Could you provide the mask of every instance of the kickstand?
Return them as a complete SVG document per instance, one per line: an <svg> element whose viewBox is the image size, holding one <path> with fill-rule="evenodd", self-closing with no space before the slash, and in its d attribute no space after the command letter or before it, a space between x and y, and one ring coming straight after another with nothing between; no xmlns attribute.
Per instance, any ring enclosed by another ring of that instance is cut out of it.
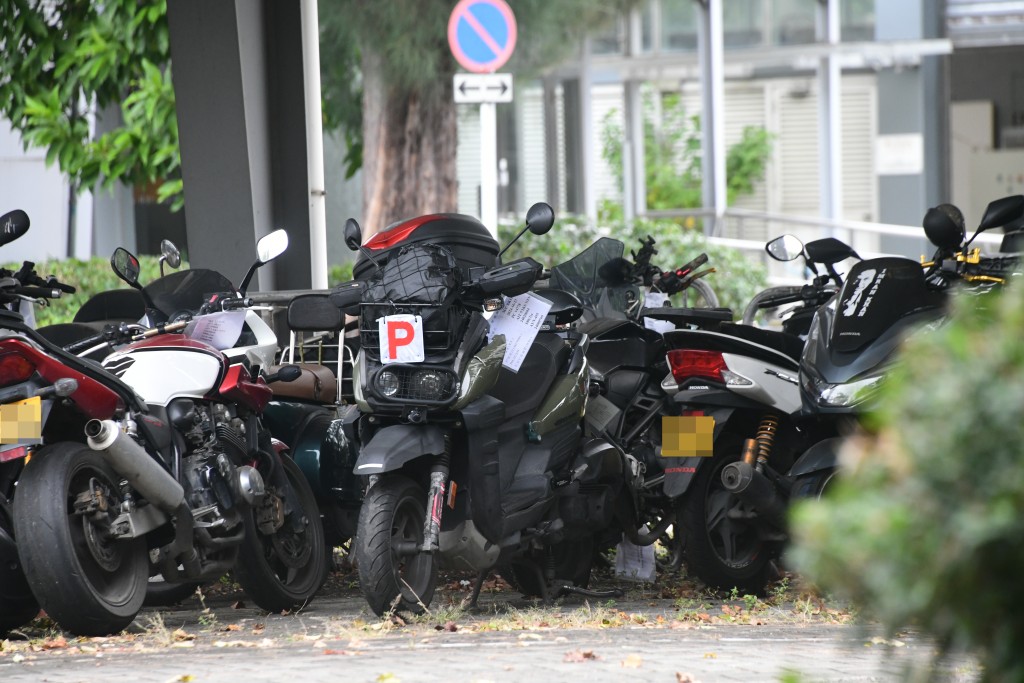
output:
<svg viewBox="0 0 1024 683"><path fill-rule="evenodd" d="M474 582L473 590L469 607L474 610L477 607L478 599L484 582L489 574L489 570L481 570L478 574Z"/></svg>
<svg viewBox="0 0 1024 683"><path fill-rule="evenodd" d="M623 593L621 589L594 590L583 588L568 584L561 584L556 587L554 598L561 597L565 595L572 594L579 595L596 599L606 599L622 597Z"/></svg>

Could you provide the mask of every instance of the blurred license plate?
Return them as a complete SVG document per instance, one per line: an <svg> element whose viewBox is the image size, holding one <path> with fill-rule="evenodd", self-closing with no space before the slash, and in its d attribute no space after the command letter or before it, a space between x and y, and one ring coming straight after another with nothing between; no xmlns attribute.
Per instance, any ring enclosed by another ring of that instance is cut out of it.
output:
<svg viewBox="0 0 1024 683"><path fill-rule="evenodd" d="M662 442L661 457L711 457L713 453L714 429L714 416L701 415L697 416L662 416Z"/></svg>
<svg viewBox="0 0 1024 683"><path fill-rule="evenodd" d="M13 444L31 442L37 442L41 440L41 398L33 397L26 400L0 405L0 444Z"/></svg>

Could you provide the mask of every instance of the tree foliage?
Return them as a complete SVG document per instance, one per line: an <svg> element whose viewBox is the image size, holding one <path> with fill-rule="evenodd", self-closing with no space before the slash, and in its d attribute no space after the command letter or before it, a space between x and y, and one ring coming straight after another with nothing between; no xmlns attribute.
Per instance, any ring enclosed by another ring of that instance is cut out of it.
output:
<svg viewBox="0 0 1024 683"><path fill-rule="evenodd" d="M1024 681L1024 623L1020 616L1024 601L1020 578L1024 544L1024 469L1021 465L1021 445L1024 441L1024 348L1019 339L1024 320L1024 289L1016 285L998 298L962 296L947 326L911 340L901 354L901 366L889 377L874 419L873 434L846 451L847 466L826 499L795 509L796 561L822 588L854 598L871 617L880 618L892 631L912 624L936 638L943 648L974 648L985 667L985 680Z"/></svg>
<svg viewBox="0 0 1024 683"><path fill-rule="evenodd" d="M679 93L658 94L647 88L642 98L646 195L647 208L657 210L698 208L702 206L702 160L700 116L687 114ZM761 127L747 126L740 139L726 151L726 181L727 201L730 205L738 196L753 193L756 182L762 179L771 153L773 136ZM623 127L617 122L618 110L612 110L605 116L601 130L602 158L607 162L619 185L623 187ZM602 211L606 217L621 219L621 205L605 201Z"/></svg>
<svg viewBox="0 0 1024 683"><path fill-rule="evenodd" d="M321 66L326 128L343 132L349 145L348 170L351 174L361 164L363 129L361 102L363 89L362 55L369 49L380 55L384 70L382 74L391 93L405 94L448 87L458 67L447 44L447 23L455 3L451 0L390 0L386 2L365 2L361 0L322 0L319 5L321 33ZM628 7L637 4L637 0L615 0L598 3L588 0L508 0L518 25L517 48L506 70L525 76L534 74L538 68L555 63L576 48L587 31L613 21Z"/></svg>
<svg viewBox="0 0 1024 683"><path fill-rule="evenodd" d="M76 188L91 188L99 183L108 186L118 181L131 185L158 184L161 198L181 195L177 124L170 76L166 0L143 4L132 0L9 0L0 4L0 112L21 135L24 146L46 149L47 164L57 163ZM93 139L85 113L90 107L100 112L110 106L119 106L124 123Z"/></svg>

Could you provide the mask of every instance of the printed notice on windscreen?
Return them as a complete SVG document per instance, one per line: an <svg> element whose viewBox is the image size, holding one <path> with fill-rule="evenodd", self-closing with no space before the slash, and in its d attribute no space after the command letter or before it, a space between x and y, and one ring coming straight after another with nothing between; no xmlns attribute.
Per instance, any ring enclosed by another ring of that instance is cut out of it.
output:
<svg viewBox="0 0 1024 683"><path fill-rule="evenodd" d="M184 331L185 335L192 339L206 343L218 350L231 349L240 337L245 319L245 310L234 310L232 311L224 311L196 317L188 325Z"/></svg>
<svg viewBox="0 0 1024 683"><path fill-rule="evenodd" d="M504 335L506 340L506 349L503 361L503 366L514 372L518 372L527 353L544 321L545 317L552 306L551 302L533 293L527 293L511 298L505 296L503 308L490 318L489 340L498 335Z"/></svg>

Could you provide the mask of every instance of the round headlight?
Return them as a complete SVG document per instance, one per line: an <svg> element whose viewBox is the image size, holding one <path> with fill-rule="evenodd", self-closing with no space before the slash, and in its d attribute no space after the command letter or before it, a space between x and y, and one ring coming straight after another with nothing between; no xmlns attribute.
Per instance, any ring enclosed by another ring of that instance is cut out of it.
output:
<svg viewBox="0 0 1024 683"><path fill-rule="evenodd" d="M393 397L398 393L400 386L399 376L395 372L389 371L382 371L377 378L377 384L382 394L387 397Z"/></svg>
<svg viewBox="0 0 1024 683"><path fill-rule="evenodd" d="M445 373L435 370L428 369L416 372L412 379L412 392L418 397L426 399L440 399L448 394L450 385L450 377Z"/></svg>

